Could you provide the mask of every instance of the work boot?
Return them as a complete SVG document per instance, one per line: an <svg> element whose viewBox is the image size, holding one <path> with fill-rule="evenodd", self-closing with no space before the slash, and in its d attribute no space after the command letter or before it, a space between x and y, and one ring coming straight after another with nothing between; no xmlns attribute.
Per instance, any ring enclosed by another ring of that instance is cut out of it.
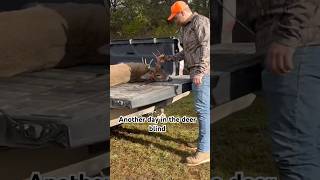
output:
<svg viewBox="0 0 320 180"><path fill-rule="evenodd" d="M195 166L208 162L210 162L210 152L200 152L198 150L194 156L190 156L186 158L187 166Z"/></svg>

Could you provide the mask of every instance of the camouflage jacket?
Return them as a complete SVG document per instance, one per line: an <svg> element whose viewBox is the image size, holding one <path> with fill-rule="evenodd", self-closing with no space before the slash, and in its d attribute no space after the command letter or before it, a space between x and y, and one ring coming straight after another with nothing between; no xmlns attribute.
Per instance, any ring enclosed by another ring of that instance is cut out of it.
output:
<svg viewBox="0 0 320 180"><path fill-rule="evenodd" d="M296 48L297 47L315 45L320 45L320 0L251 0L247 0L250 13L249 17L252 21L254 25L256 33L256 44L258 52L264 50L273 42L277 42L284 45Z"/></svg>
<svg viewBox="0 0 320 180"><path fill-rule="evenodd" d="M179 39L183 46L183 50L178 53L174 55L166 55L168 61L176 61L185 60L185 66L190 73L191 79L194 75L201 74L209 74L210 70L210 21L207 17L197 14L195 11L190 21L185 25L181 27L180 32L180 37Z"/></svg>

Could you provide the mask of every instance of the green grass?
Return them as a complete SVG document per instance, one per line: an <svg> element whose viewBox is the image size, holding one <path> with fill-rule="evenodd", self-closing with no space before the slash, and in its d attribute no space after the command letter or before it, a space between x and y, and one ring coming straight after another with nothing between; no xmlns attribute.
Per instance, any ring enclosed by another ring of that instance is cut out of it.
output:
<svg viewBox="0 0 320 180"><path fill-rule="evenodd" d="M198 129L198 124L167 124L167 133L149 133L147 129L148 124L124 124L111 129L111 179L209 179L210 173L210 167L208 163L197 167L187 167L183 161L186 156L191 155L194 151L186 146L186 143L196 141ZM228 179L233 176L236 171L243 171L245 176L277 176L277 172L271 158L270 145L268 141L266 129L266 115L264 102L263 98L258 97L252 106L240 112L238 112L212 125L212 137L214 144L212 144L212 156L214 159L214 168L211 173L224 179ZM192 94L188 96L164 109L167 116L184 116L196 116L193 106Z"/></svg>
<svg viewBox="0 0 320 180"><path fill-rule="evenodd" d="M129 178L134 179L209 179L210 175L210 167L209 163L201 165L197 167L187 167L184 162L185 157L193 154L195 152L186 146L186 142L192 142L197 139L198 129L198 124L167 124L167 133L149 133L147 128L149 124L124 124L111 130L111 156L110 154L111 179L125 179ZM166 116L196 116L193 106L193 102L192 95L189 96L167 107L165 110Z"/></svg>
<svg viewBox="0 0 320 180"><path fill-rule="evenodd" d="M265 103L263 97L257 97L254 103L248 108L242 111L236 113L214 124L213 125L213 156L215 159L215 167L212 173L216 176L223 177L223 179L228 179L233 176L235 172L242 171L245 176L250 176L254 177L261 176L279 176L272 160L270 145L267 132L267 121L266 119L267 115L265 109Z"/></svg>

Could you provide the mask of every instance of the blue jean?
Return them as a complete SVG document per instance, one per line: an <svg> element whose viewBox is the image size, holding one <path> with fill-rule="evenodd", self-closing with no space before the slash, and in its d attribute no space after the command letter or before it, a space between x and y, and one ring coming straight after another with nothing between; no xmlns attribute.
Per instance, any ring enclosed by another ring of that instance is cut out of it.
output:
<svg viewBox="0 0 320 180"><path fill-rule="evenodd" d="M269 129L272 145L272 151L273 157L279 169L280 177L281 180L320 180L320 46L314 46L310 47L298 48L293 56L294 70L287 74L283 75L275 75L264 70L262 75L263 87L266 96L269 113Z"/></svg>
<svg viewBox="0 0 320 180"><path fill-rule="evenodd" d="M192 89L194 96L195 109L197 113L198 117L199 127L198 148L198 151L203 152L210 152L210 76L208 75L204 75L202 79L202 82L198 87L193 84L192 85Z"/></svg>

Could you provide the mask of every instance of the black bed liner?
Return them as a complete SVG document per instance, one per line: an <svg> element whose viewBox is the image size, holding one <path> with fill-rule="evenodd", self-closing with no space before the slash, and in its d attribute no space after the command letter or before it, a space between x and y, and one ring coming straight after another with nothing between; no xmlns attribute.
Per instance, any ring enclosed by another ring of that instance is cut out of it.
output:
<svg viewBox="0 0 320 180"><path fill-rule="evenodd" d="M106 92L107 82L104 66L87 66L86 65L67 69L54 69L30 73L26 73L13 77L0 79L0 146L25 146L29 147L40 146L50 143L57 143L62 144L67 147L73 147L86 145L104 141L108 138L109 132L107 129L107 107L106 103L107 97Z"/></svg>

